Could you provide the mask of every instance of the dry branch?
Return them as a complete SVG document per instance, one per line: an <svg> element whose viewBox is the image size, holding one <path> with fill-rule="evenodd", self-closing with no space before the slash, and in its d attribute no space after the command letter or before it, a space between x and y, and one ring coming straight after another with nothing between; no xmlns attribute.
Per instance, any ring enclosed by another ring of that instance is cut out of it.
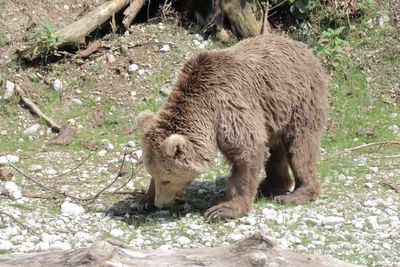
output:
<svg viewBox="0 0 400 267"><path fill-rule="evenodd" d="M25 95L24 91L18 86L16 86L16 90L20 96L20 97L22 101L30 110L36 114L41 118L45 120L52 129L58 132L60 131L60 126L45 114L36 106L36 104L27 97Z"/></svg>
<svg viewBox="0 0 400 267"><path fill-rule="evenodd" d="M91 33L98 28L108 20L115 14L121 10L129 4L129 0L114 0L110 1L106 1L78 20L70 24L64 28L55 32L54 34L54 38L59 38L63 41L59 46L59 48L72 45L72 46L76 46L77 44L81 44L85 42L85 37ZM40 48L36 43L20 53L21 57L29 61L33 61L41 57L41 55L45 54L45 51L40 51Z"/></svg>
<svg viewBox="0 0 400 267"><path fill-rule="evenodd" d="M253 236L226 247L187 249L182 249L155 251L138 250L132 247L125 246L119 242L109 241L97 241L91 247L87 248L42 253L27 255L17 255L4 257L0 257L0 266L8 267L15 266L125 266L150 266L174 266L178 267L182 266L229 266L233 267L254 266L286 266L320 267L335 266L348 267L357 266L328 256L301 254L282 249L276 243L263 233L258 233Z"/></svg>
<svg viewBox="0 0 400 267"><path fill-rule="evenodd" d="M13 215L9 213L2 210L0 210L0 214L8 217L13 220L16 224L20 225L21 227L26 229L33 234L39 236L39 233L24 223L16 217Z"/></svg>
<svg viewBox="0 0 400 267"><path fill-rule="evenodd" d="M147 0L133 0L128 8L123 13L125 17L122 22L123 26L124 24L125 29L129 29L129 27L134 19L141 9Z"/></svg>
<svg viewBox="0 0 400 267"><path fill-rule="evenodd" d="M400 145L400 141L380 141L382 142L377 142L365 144L358 146L350 148L344 150L329 156L323 159L324 160L329 160L333 158L338 157L347 153L369 147L373 146L377 146L396 145Z"/></svg>

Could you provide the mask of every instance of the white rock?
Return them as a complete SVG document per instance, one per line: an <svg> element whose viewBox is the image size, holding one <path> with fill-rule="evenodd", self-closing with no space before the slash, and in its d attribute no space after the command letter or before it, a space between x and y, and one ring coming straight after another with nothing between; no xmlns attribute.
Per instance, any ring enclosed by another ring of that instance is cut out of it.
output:
<svg viewBox="0 0 400 267"><path fill-rule="evenodd" d="M8 181L4 183L3 192L3 194L8 196L12 199L15 200L22 198L22 194L20 189L15 183L11 181Z"/></svg>
<svg viewBox="0 0 400 267"><path fill-rule="evenodd" d="M58 240L60 240L60 236L58 235L56 235L44 233L42 235L42 240L45 242L47 242L51 244L57 241Z"/></svg>
<svg viewBox="0 0 400 267"><path fill-rule="evenodd" d="M128 141L127 146L131 147L135 147L135 143L132 141Z"/></svg>
<svg viewBox="0 0 400 267"><path fill-rule="evenodd" d="M29 168L29 171L32 172L39 172L43 170L43 169L42 165L37 164L33 164L35 165L31 165Z"/></svg>
<svg viewBox="0 0 400 267"><path fill-rule="evenodd" d="M145 74L145 70L141 69L138 71L138 73L141 77L142 76Z"/></svg>
<svg viewBox="0 0 400 267"><path fill-rule="evenodd" d="M95 237L91 234L90 234L83 232L78 232L74 235L74 239L80 242L82 242L93 241Z"/></svg>
<svg viewBox="0 0 400 267"><path fill-rule="evenodd" d="M97 156L99 157L103 157L107 154L107 150L103 149L104 150L99 150L101 151L97 152Z"/></svg>
<svg viewBox="0 0 400 267"><path fill-rule="evenodd" d="M116 229L112 229L110 233L112 236L116 237L120 237L124 235L125 234L124 231L118 228L114 228Z"/></svg>
<svg viewBox="0 0 400 267"><path fill-rule="evenodd" d="M193 42L196 47L199 47L200 43L201 45L200 41L199 41L195 39L194 38Z"/></svg>
<svg viewBox="0 0 400 267"><path fill-rule="evenodd" d="M398 126L396 125L391 125L389 128L389 130L393 132L395 134L399 133L399 129L400 130Z"/></svg>
<svg viewBox="0 0 400 267"><path fill-rule="evenodd" d="M10 163L17 163L19 161L19 157L12 155L7 155L3 156L0 156L0 166L2 165L6 165Z"/></svg>
<svg viewBox="0 0 400 267"><path fill-rule="evenodd" d="M363 206L368 207L375 207L381 205L385 204L384 203L384 201L380 199L375 199L377 200L368 200L363 203Z"/></svg>
<svg viewBox="0 0 400 267"><path fill-rule="evenodd" d="M57 79L53 82L52 86L53 84L53 89L56 91L61 91L63 89L63 85L62 81L61 81L58 79Z"/></svg>
<svg viewBox="0 0 400 267"><path fill-rule="evenodd" d="M138 94L137 93L136 91L132 91L131 93L130 91L130 95L133 97L134 97Z"/></svg>
<svg viewBox="0 0 400 267"><path fill-rule="evenodd" d="M367 188L372 188L373 186L373 184L369 182L368 182L364 184Z"/></svg>
<svg viewBox="0 0 400 267"><path fill-rule="evenodd" d="M57 171L53 168L48 168L44 170L44 173L48 175L53 175L57 174Z"/></svg>
<svg viewBox="0 0 400 267"><path fill-rule="evenodd" d="M158 24L158 28L161 30L165 29L165 25L161 22Z"/></svg>
<svg viewBox="0 0 400 267"><path fill-rule="evenodd" d="M347 177L343 174L339 174L337 177L338 180L341 181L346 181L347 179Z"/></svg>
<svg viewBox="0 0 400 267"><path fill-rule="evenodd" d="M346 220L342 217L334 216L329 216L324 218L326 219L322 222L327 225L330 224L338 224L346 222L344 221Z"/></svg>
<svg viewBox="0 0 400 267"><path fill-rule="evenodd" d="M4 251L11 250L13 248L13 244L10 242L9 241L0 239L0 251Z"/></svg>
<svg viewBox="0 0 400 267"><path fill-rule="evenodd" d="M378 173L379 172L379 168L377 167L368 167L368 170L372 173Z"/></svg>
<svg viewBox="0 0 400 267"><path fill-rule="evenodd" d="M23 134L26 136L31 136L35 135L40 128L40 125L39 124L35 124L31 126L23 131Z"/></svg>
<svg viewBox="0 0 400 267"><path fill-rule="evenodd" d="M71 244L70 244L67 242L57 241L51 245L50 248L50 249L59 250L68 250L72 248Z"/></svg>
<svg viewBox="0 0 400 267"><path fill-rule="evenodd" d="M78 105L82 105L83 103L79 98L75 98L71 100L73 101L72 102Z"/></svg>
<svg viewBox="0 0 400 267"><path fill-rule="evenodd" d="M116 59L114 56L115 55L109 54L108 53L106 57L108 62L112 64L113 63L117 60Z"/></svg>
<svg viewBox="0 0 400 267"><path fill-rule="evenodd" d="M76 204L68 202L64 202L61 206L61 212L64 214L62 215L74 217L84 213L85 212L84 208Z"/></svg>
<svg viewBox="0 0 400 267"><path fill-rule="evenodd" d="M204 43L200 43L198 46L199 49L205 49L205 47Z"/></svg>
<svg viewBox="0 0 400 267"><path fill-rule="evenodd" d="M182 236L178 238L177 241L178 244L183 245L189 244L191 241L190 239L184 236Z"/></svg>
<svg viewBox="0 0 400 267"><path fill-rule="evenodd" d="M398 114L396 113L392 113L391 116L392 119L396 119L398 116Z"/></svg>
<svg viewBox="0 0 400 267"><path fill-rule="evenodd" d="M170 50L170 45L169 44L165 44L161 47L160 51L165 52L171 51Z"/></svg>
<svg viewBox="0 0 400 267"><path fill-rule="evenodd" d="M228 238L234 241L238 241L244 238L244 235L239 232L234 232L230 234L229 233Z"/></svg>
<svg viewBox="0 0 400 267"><path fill-rule="evenodd" d="M133 153L135 157L136 156L138 159L142 157L143 151L142 150L138 150Z"/></svg>
<svg viewBox="0 0 400 267"><path fill-rule="evenodd" d="M370 216L368 219L368 220L371 225L371 226L373 229L375 231L380 229L380 226L377 221L377 217L375 216Z"/></svg>
<svg viewBox="0 0 400 267"><path fill-rule="evenodd" d="M274 210L269 208L264 208L262 211L262 213L265 219L270 220L276 220L277 214L278 213Z"/></svg>
<svg viewBox="0 0 400 267"><path fill-rule="evenodd" d="M136 64L130 64L128 67L128 73L132 74L133 73L139 69L139 66Z"/></svg>
<svg viewBox="0 0 400 267"><path fill-rule="evenodd" d="M105 147L105 148L107 151L111 151L114 150L114 145L110 143L107 143Z"/></svg>
<svg viewBox="0 0 400 267"><path fill-rule="evenodd" d="M5 93L3 97L4 100L8 99L12 97L14 91L15 85L13 82L7 81L6 82L6 86Z"/></svg>
<svg viewBox="0 0 400 267"><path fill-rule="evenodd" d="M203 39L203 37L199 34L194 34L193 36L195 40L202 41Z"/></svg>
<svg viewBox="0 0 400 267"><path fill-rule="evenodd" d="M40 251L45 251L49 250L50 246L49 242L48 242L45 241L41 242L37 244L36 243L35 250Z"/></svg>

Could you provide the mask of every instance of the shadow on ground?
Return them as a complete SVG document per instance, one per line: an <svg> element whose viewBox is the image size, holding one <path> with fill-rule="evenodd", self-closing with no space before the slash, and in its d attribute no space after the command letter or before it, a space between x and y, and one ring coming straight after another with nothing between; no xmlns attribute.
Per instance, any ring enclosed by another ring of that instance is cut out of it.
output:
<svg viewBox="0 0 400 267"><path fill-rule="evenodd" d="M197 213L202 214L209 208L223 201L225 197L226 185L226 177L218 177L217 179L210 181L206 180L200 181L194 181L190 187L186 189L183 195L176 199L175 203L167 209L143 212L139 212L137 209L138 202L144 194L144 192L135 192L129 197L113 204L106 210L106 215L120 219L126 222L127 224L140 225L149 221L157 222L157 216L152 216L155 214L161 212L164 218L166 214L170 218L182 217L189 213Z"/></svg>

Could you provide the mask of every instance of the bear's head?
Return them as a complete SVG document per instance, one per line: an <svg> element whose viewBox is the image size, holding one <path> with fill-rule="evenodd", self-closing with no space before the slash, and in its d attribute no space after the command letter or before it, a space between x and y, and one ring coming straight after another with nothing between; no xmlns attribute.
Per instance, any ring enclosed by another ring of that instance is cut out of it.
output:
<svg viewBox="0 0 400 267"><path fill-rule="evenodd" d="M168 206L174 201L177 196L181 194L186 187L189 186L194 179L207 169L196 161L196 152L193 145L185 135L177 134L172 134L168 136L160 138L152 126L153 126L157 119L157 114L145 111L138 114L136 120L136 124L142 136L143 162L147 171L152 177L155 183L155 198L154 202L155 206L160 208Z"/></svg>

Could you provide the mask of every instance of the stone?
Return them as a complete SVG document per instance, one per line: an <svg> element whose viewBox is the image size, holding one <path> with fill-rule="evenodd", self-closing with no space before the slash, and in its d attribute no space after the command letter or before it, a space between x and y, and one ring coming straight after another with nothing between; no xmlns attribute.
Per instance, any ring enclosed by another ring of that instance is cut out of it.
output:
<svg viewBox="0 0 400 267"><path fill-rule="evenodd" d="M107 54L106 59L107 57L107 61L111 64L115 62L116 60L115 56L111 54Z"/></svg>
<svg viewBox="0 0 400 267"><path fill-rule="evenodd" d="M6 82L6 86L5 93L3 97L4 100L6 100L12 97L14 91L15 85L13 82L7 81Z"/></svg>
<svg viewBox="0 0 400 267"><path fill-rule="evenodd" d="M12 155L7 155L3 156L0 156L0 166L4 165L8 165L10 163L17 163L19 161L19 157Z"/></svg>
<svg viewBox="0 0 400 267"><path fill-rule="evenodd" d="M112 236L117 237L121 237L125 235L124 231L120 229L116 228L114 229L112 229L110 233Z"/></svg>
<svg viewBox="0 0 400 267"><path fill-rule="evenodd" d="M183 245L189 244L191 242L189 238L184 236L182 236L178 238L177 241L178 244Z"/></svg>
<svg viewBox="0 0 400 267"><path fill-rule="evenodd" d="M60 236L51 234L43 233L42 236L42 240L45 242L47 242L51 244L59 240L60 240Z"/></svg>
<svg viewBox="0 0 400 267"><path fill-rule="evenodd" d="M379 168L377 167L368 167L369 172L372 173L378 173L379 172Z"/></svg>
<svg viewBox="0 0 400 267"><path fill-rule="evenodd" d="M269 208L264 208L262 211L262 213L265 219L270 220L276 220L277 214L278 213L274 210Z"/></svg>
<svg viewBox="0 0 400 267"><path fill-rule="evenodd" d="M389 128L389 130L393 132L395 134L399 133L399 126L395 125L391 125Z"/></svg>
<svg viewBox="0 0 400 267"><path fill-rule="evenodd" d="M327 218L326 216L323 222L325 225L334 224L338 224L346 222L344 221L346 220L342 217L336 216L328 216Z"/></svg>
<svg viewBox="0 0 400 267"><path fill-rule="evenodd" d="M84 213L85 212L84 208L76 204L69 202L64 202L61 206L61 212L66 216L75 217L80 215Z"/></svg>
<svg viewBox="0 0 400 267"><path fill-rule="evenodd" d="M234 241L238 241L244 238L244 235L239 232L234 232L230 234L229 233L228 238Z"/></svg>
<svg viewBox="0 0 400 267"><path fill-rule="evenodd" d="M13 248L13 244L9 241L0 239L0 251L4 251L11 250Z"/></svg>
<svg viewBox="0 0 400 267"><path fill-rule="evenodd" d="M12 199L15 200L22 198L22 193L20 189L14 182L8 181L4 183L3 192L3 194L8 196Z"/></svg>
<svg viewBox="0 0 400 267"><path fill-rule="evenodd" d="M103 157L107 154L107 150L103 149L104 150L99 150L101 151L97 152L97 156L99 157Z"/></svg>
<svg viewBox="0 0 400 267"><path fill-rule="evenodd" d="M160 51L165 52L171 51L170 50L170 45L169 44L165 44L161 47Z"/></svg>
<svg viewBox="0 0 400 267"><path fill-rule="evenodd" d="M139 66L136 64L130 64L128 67L128 73L132 74L139 69Z"/></svg>
<svg viewBox="0 0 400 267"><path fill-rule="evenodd" d="M138 73L141 77L142 76L145 74L145 70L141 69L138 71Z"/></svg>
<svg viewBox="0 0 400 267"><path fill-rule="evenodd" d="M24 130L23 133L26 136L32 136L36 134L40 128L40 125L39 124L35 124L31 126Z"/></svg>
<svg viewBox="0 0 400 267"><path fill-rule="evenodd" d="M37 244L36 243L35 250L40 251L45 251L49 250L50 246L49 242L48 242L45 241L41 242Z"/></svg>
<svg viewBox="0 0 400 267"><path fill-rule="evenodd" d="M71 100L73 101L72 102L78 105L82 105L83 103L79 98L75 98Z"/></svg>
<svg viewBox="0 0 400 267"><path fill-rule="evenodd" d="M29 168L29 171L32 172L41 172L43 169L42 165L37 164L33 164L35 165L31 165Z"/></svg>
<svg viewBox="0 0 400 267"><path fill-rule="evenodd" d="M160 93L165 96L169 96L172 91L172 87L169 85L163 85L160 89Z"/></svg>
<svg viewBox="0 0 400 267"><path fill-rule="evenodd" d="M61 81L58 79L55 80L55 82L54 80L52 85L54 90L58 92L62 90L63 89L63 85L62 81Z"/></svg>

